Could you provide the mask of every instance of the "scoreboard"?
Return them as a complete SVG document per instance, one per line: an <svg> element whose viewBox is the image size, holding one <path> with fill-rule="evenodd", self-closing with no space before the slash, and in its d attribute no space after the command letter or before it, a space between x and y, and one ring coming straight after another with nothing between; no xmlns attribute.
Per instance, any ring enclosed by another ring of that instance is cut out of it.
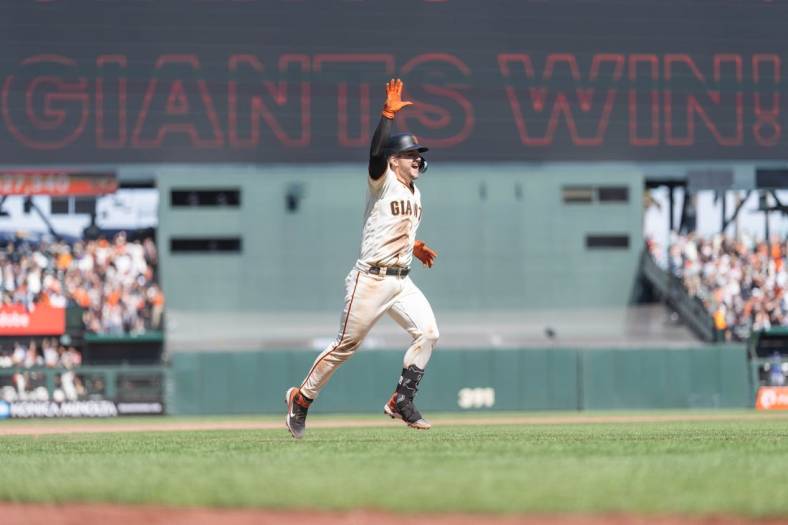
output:
<svg viewBox="0 0 788 525"><path fill-rule="evenodd" d="M416 102L396 122L432 148L432 157L460 161L650 161L783 159L786 143L785 64L788 57L787 0L495 0L405 0L398 2L361 0L170 0L161 3L144 0L78 2L21 0L0 5L0 163L11 164L182 162L354 162L364 159L384 96L383 84L396 75L406 82L405 97Z"/></svg>
<svg viewBox="0 0 788 525"><path fill-rule="evenodd" d="M16 170L4 171L0 170L0 196L23 195L27 196L38 195L61 196L100 196L115 192L118 188L118 181L115 173L83 173L58 170Z"/></svg>

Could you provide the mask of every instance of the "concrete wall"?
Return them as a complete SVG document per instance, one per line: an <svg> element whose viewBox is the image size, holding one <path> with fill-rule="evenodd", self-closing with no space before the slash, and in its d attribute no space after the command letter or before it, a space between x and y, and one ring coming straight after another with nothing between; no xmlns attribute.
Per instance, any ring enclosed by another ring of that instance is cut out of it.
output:
<svg viewBox="0 0 788 525"><path fill-rule="evenodd" d="M436 267L429 271L418 269L413 275L436 309L464 310L549 308L626 305L629 300L642 241L642 173L631 168L601 165L540 167L531 165L470 166L436 164L420 181L424 213L419 235L440 253ZM246 168L200 167L163 168L157 173L161 193L159 237L162 279L170 311L279 311L338 310L343 296L343 280L358 255L366 190L364 165ZM233 187L241 189L240 208L171 208L170 190ZM173 254L168 247L172 237L223 236L240 236L243 250L238 254ZM565 185L625 185L630 193L627 203L564 204L561 191ZM586 234L628 234L628 249L586 249ZM287 213L284 196L294 184L304 192L297 212Z"/></svg>

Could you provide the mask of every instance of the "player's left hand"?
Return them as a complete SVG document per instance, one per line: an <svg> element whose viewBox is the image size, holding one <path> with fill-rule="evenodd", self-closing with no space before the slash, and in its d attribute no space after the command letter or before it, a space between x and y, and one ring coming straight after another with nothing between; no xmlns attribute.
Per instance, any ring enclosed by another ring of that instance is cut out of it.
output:
<svg viewBox="0 0 788 525"><path fill-rule="evenodd" d="M433 267L434 261L438 254L424 243L424 241L416 240L414 244L413 255L419 259L423 264L429 268Z"/></svg>

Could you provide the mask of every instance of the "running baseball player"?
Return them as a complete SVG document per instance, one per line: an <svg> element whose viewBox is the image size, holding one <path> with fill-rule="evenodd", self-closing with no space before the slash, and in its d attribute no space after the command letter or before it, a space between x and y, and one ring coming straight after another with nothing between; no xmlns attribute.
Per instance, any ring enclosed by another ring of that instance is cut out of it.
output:
<svg viewBox="0 0 788 525"><path fill-rule="evenodd" d="M403 368L394 392L383 408L386 415L403 421L412 428L429 429L431 425L414 406L414 397L439 336L436 321L430 304L408 275L413 255L431 269L437 253L415 237L422 215L420 192L414 183L427 168L427 163L421 154L427 151L411 133L390 134L396 113L414 103L400 99L404 84L398 79L392 79L386 85L386 100L380 121L372 137L367 181L369 192L364 221L360 256L347 277L345 302L337 338L317 357L301 385L287 389L285 401L287 405L286 425L293 437L299 439L303 437L308 409L338 367L352 355L381 316L386 312L413 337L412 343L404 355Z"/></svg>

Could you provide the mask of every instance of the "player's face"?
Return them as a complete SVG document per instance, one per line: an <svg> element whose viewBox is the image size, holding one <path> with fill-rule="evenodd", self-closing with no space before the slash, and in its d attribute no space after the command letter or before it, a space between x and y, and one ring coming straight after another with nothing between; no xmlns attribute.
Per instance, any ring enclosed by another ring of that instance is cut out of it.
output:
<svg viewBox="0 0 788 525"><path fill-rule="evenodd" d="M420 174L420 169L422 160L419 151L409 151L396 155L395 158L396 166L399 173L413 180L417 179Z"/></svg>

